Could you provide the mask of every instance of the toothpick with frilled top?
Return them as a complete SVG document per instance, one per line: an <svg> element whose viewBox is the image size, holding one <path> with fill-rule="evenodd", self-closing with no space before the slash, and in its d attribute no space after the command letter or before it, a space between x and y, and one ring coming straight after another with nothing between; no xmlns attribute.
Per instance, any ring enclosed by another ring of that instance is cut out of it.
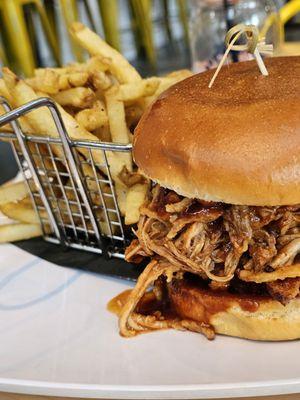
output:
<svg viewBox="0 0 300 400"><path fill-rule="evenodd" d="M209 84L209 88L211 88L223 65L228 55L231 50L238 51L246 51L254 55L261 73L265 76L267 76L268 72L261 56L261 54L267 55L271 55L273 51L273 44L265 44L265 38L259 39L259 32L256 26L252 25L238 24L230 29L227 33L225 39L225 43L227 48ZM246 35L246 43L244 44L235 45L235 43L242 35Z"/></svg>

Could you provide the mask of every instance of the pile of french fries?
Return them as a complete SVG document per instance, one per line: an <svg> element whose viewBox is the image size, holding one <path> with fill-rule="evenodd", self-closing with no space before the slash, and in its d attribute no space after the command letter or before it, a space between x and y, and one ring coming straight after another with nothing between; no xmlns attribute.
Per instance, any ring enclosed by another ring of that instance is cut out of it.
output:
<svg viewBox="0 0 300 400"><path fill-rule="evenodd" d="M85 63L73 63L61 68L36 69L33 78L21 79L7 68L2 68L3 77L0 81L0 96L4 96L14 108L41 97L49 97L56 102L66 128L71 139L122 143L126 144L132 142L133 131L146 107L171 85L191 75L191 72L186 70L176 71L166 76L143 79L135 69L124 57L83 24L76 22L71 26L71 33L78 43L89 53L90 57ZM119 208L127 225L135 224L139 218L139 209L147 194L149 183L139 172L133 162L131 154L107 152L111 175L114 183ZM39 220L30 201L26 186L23 182L16 184L0 186L0 211L15 222L10 225L0 226L0 242L13 241L41 235ZM49 110L41 108L27 114L19 119L24 134L58 137L57 130ZM102 152L93 151L93 157L97 165L103 164ZM51 144L51 149L56 156L62 159L62 148ZM91 168L87 162L84 166L84 175L93 176ZM79 151L81 159L88 159L87 149ZM92 199L94 203L101 204L96 195ZM107 228L104 222L100 227L106 234ZM99 167L98 174L103 176L106 172ZM5 126L0 129L8 132L11 127ZM90 181L89 185L93 186L96 182ZM5 111L0 109L0 114Z"/></svg>

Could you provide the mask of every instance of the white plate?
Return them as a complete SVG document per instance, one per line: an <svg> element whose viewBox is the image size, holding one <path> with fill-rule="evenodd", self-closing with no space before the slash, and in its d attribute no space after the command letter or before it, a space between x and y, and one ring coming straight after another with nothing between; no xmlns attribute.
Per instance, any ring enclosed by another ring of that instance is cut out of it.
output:
<svg viewBox="0 0 300 400"><path fill-rule="evenodd" d="M105 310L108 300L127 287L129 283L71 269L58 267L35 257L11 245L1 245L0 250L0 391L9 391L23 393L68 396L108 398L179 398L208 398L293 393L300 392L300 342L272 343L261 343L217 336L215 341L210 342L198 334L167 331L144 335L131 339L124 339L119 336L116 317Z"/></svg>

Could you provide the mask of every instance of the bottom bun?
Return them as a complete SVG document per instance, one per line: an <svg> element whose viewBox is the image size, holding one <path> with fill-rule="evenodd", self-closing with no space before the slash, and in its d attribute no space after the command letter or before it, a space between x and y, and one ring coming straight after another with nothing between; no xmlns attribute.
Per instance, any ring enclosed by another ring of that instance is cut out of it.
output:
<svg viewBox="0 0 300 400"><path fill-rule="evenodd" d="M168 286L168 290L171 303L174 310L179 317L183 319L189 319L210 324L214 329L216 333L231 336L255 340L276 341L300 339L300 298L295 299L285 306L269 297L248 295L232 294L222 291L215 291L201 286L183 279L184 280L173 280Z"/></svg>

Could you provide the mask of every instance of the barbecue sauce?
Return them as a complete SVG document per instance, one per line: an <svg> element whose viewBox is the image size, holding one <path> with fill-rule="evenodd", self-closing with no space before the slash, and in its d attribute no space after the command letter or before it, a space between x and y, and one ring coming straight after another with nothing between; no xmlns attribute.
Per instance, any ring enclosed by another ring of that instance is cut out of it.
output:
<svg viewBox="0 0 300 400"><path fill-rule="evenodd" d="M132 291L133 290L129 289L122 292L109 301L107 305L107 310L114 314L115 314L118 316L120 316L121 312L123 307L126 303L130 294Z"/></svg>
<svg viewBox="0 0 300 400"><path fill-rule="evenodd" d="M222 291L213 291L200 285L192 284L184 280L177 281L173 281L169 286L169 295L174 309L178 316L182 318L194 319L210 324L213 316L219 313L228 311L234 304L238 304L243 311L251 312L252 313L258 311L260 297L255 297L243 295L234 295L230 293Z"/></svg>
<svg viewBox="0 0 300 400"><path fill-rule="evenodd" d="M171 306L165 308L156 298L152 291L145 293L136 308L136 312L146 315L150 315L156 311L161 311L165 318L173 318L178 317L195 319L195 309L198 310L196 319L209 324L213 316L218 313L227 311L234 304L238 303L241 309L248 312L256 312L259 307L259 298L252 298L241 296L235 296L229 293L222 291L214 291L194 286L190 286L184 281L179 281L171 284L169 292L171 299ZM129 289L122 292L107 303L107 310L120 317L124 304L125 305L132 290ZM194 300L194 305L188 300Z"/></svg>
<svg viewBox="0 0 300 400"><path fill-rule="evenodd" d="M145 293L139 302L137 306L135 311L141 314L147 315L152 313L156 311L162 311L163 307L163 302L158 301L153 291L150 291ZM132 290L130 289L122 292L112 299L111 299L107 305L107 309L112 313L117 314L115 315L120 316L123 308L127 301Z"/></svg>
<svg viewBox="0 0 300 400"><path fill-rule="evenodd" d="M195 199L186 209L179 214L179 217L183 217L208 214L212 212L214 212L221 215L223 211L224 207L221 203L220 203L201 201Z"/></svg>

